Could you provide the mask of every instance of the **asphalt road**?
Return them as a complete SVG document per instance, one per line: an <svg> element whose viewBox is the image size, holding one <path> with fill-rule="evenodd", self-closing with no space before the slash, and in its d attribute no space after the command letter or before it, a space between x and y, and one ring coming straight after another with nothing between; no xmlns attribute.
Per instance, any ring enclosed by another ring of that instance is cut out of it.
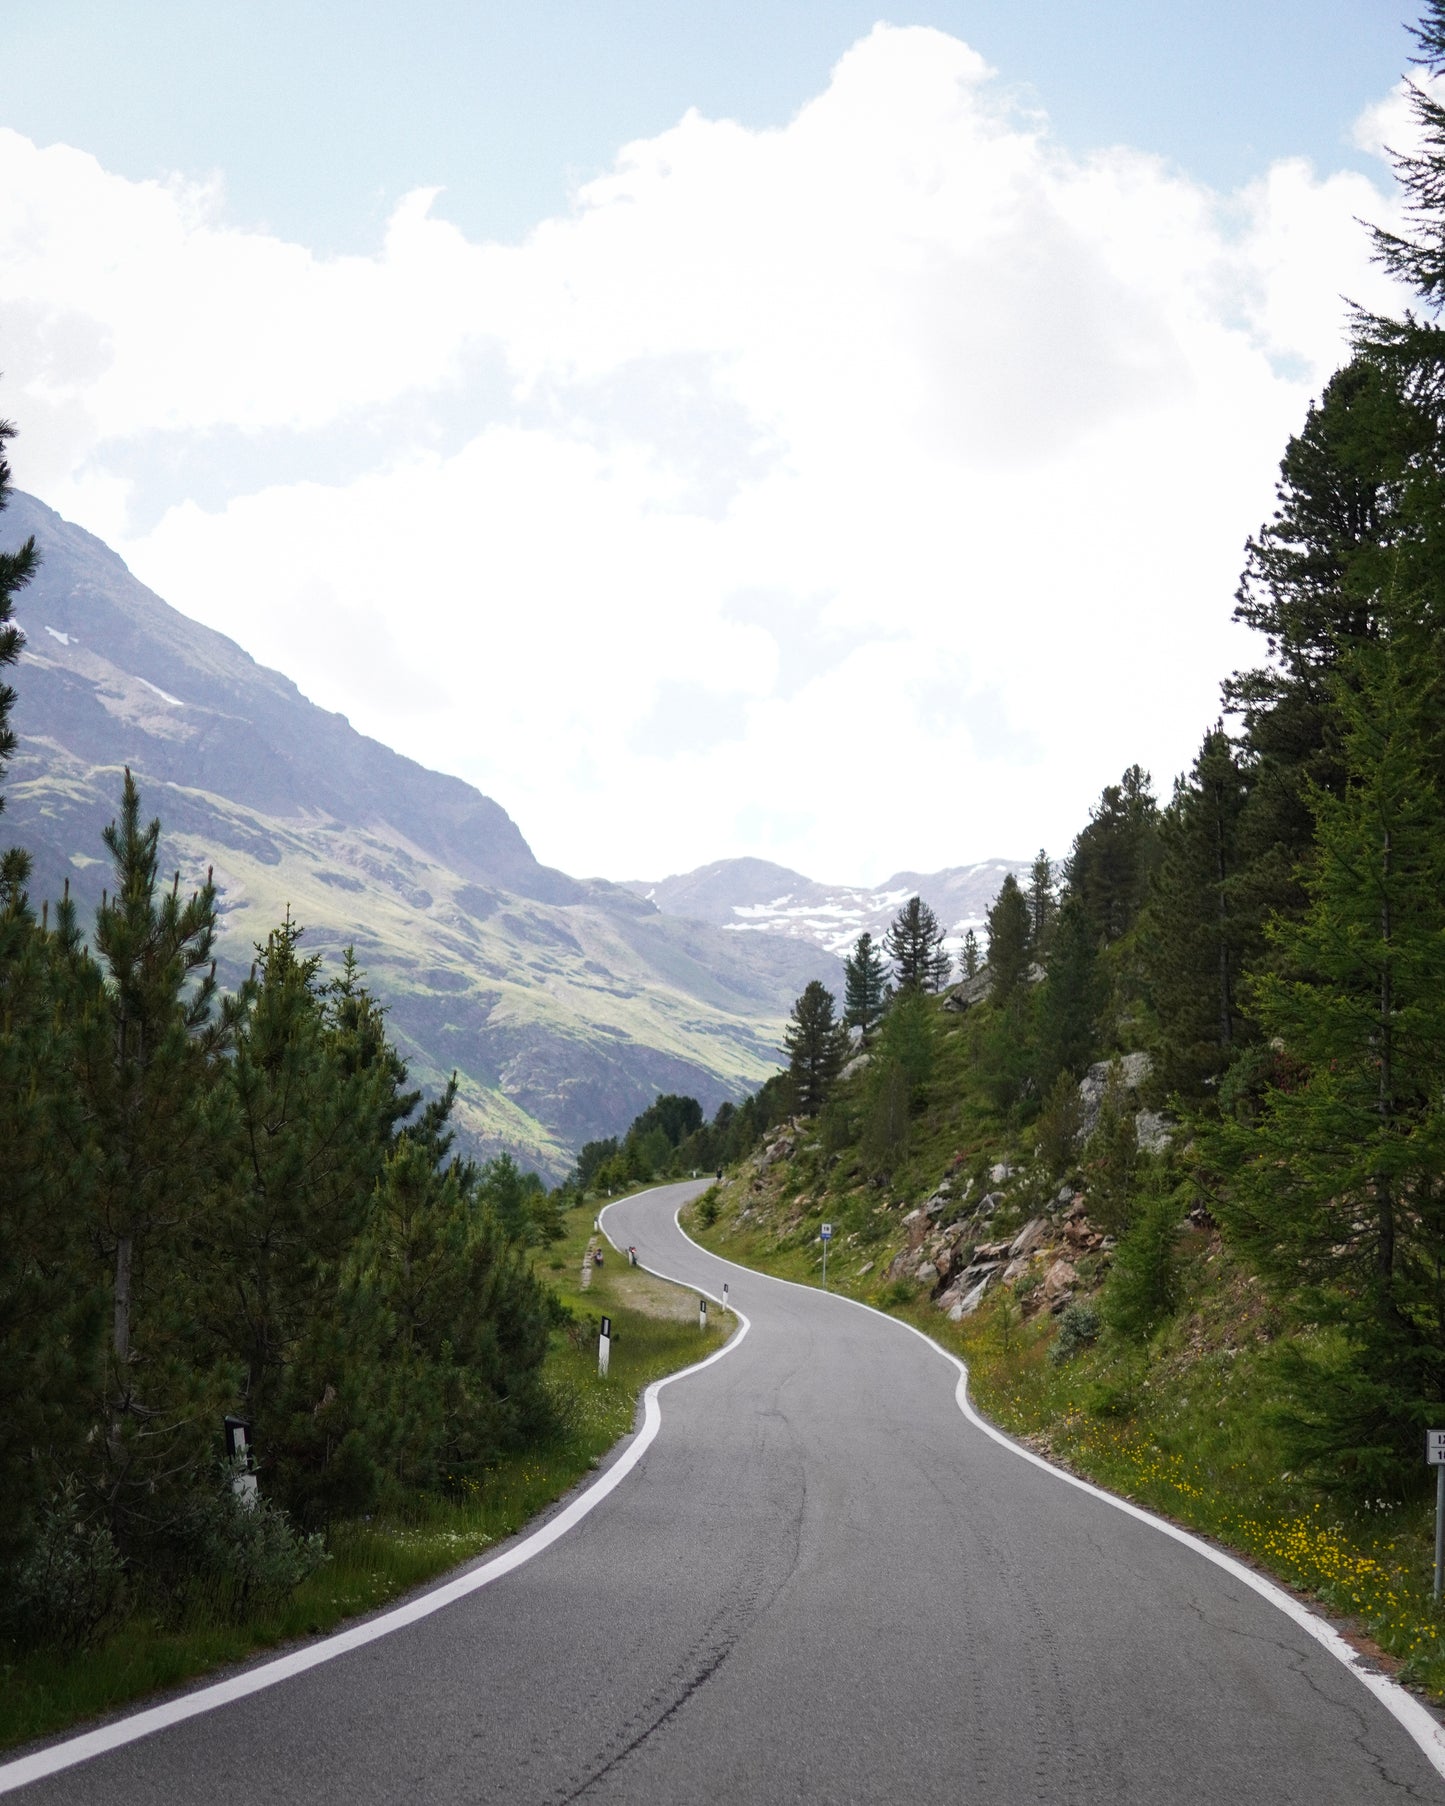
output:
<svg viewBox="0 0 1445 1806"><path fill-rule="evenodd" d="M1204 1556L1031 1464L966 1420L955 1401L956 1370L916 1335L846 1302L738 1271L686 1242L671 1220L689 1186L666 1188L611 1207L605 1227L652 1268L719 1294L725 1280L751 1327L730 1353L661 1391L662 1429L636 1466L592 1513L532 1560L444 1610L289 1680L27 1786L18 1799L112 1806L206 1802L390 1803L731 1802L978 1802L993 1806L1208 1806L1445 1801L1445 1784L1408 1733L1352 1674L1290 1618Z"/></svg>

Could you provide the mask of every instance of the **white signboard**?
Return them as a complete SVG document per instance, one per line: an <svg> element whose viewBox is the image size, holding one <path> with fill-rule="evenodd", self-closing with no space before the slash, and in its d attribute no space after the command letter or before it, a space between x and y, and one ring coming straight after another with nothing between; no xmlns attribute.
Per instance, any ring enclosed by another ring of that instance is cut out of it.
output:
<svg viewBox="0 0 1445 1806"><path fill-rule="evenodd" d="M1445 1429L1432 1429L1427 1431L1427 1465L1445 1466Z"/></svg>
<svg viewBox="0 0 1445 1806"><path fill-rule="evenodd" d="M822 1240L826 1242L831 1240L833 1231L831 1223L824 1222L821 1226L820 1234Z"/></svg>

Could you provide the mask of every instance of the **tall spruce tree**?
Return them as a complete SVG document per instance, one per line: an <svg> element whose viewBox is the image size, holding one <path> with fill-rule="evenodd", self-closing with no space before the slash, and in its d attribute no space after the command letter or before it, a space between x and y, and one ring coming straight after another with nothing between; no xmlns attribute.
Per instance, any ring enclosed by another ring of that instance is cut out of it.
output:
<svg viewBox="0 0 1445 1806"><path fill-rule="evenodd" d="M1213 1144L1230 1180L1217 1205L1223 1221L1301 1316L1337 1327L1339 1346L1294 1356L1296 1453L1323 1480L1375 1496L1397 1496L1418 1474L1418 1434L1445 1400L1445 1185L1445 798L1434 772L1441 737L1442 649L1425 610L1401 610L1381 641L1355 650L1334 683L1345 779L1341 795L1315 788L1316 858L1306 881L1308 910L1273 925L1277 963L1256 982L1253 1012L1277 1057L1256 1116L1224 1123Z"/></svg>
<svg viewBox="0 0 1445 1806"><path fill-rule="evenodd" d="M822 1107L847 1054L846 1030L835 1018L836 1000L820 981L812 979L794 1003L784 1039L796 1105L800 1115L815 1116Z"/></svg>
<svg viewBox="0 0 1445 1806"><path fill-rule="evenodd" d="M1253 924L1241 917L1235 900L1240 864L1240 823L1247 794L1247 776L1233 743L1218 724L1207 733L1190 775L1177 781L1174 798L1159 820L1159 852L1140 929L1140 957L1153 1024L1152 1045L1158 1082L1165 1093L1197 1101L1225 1070L1241 1031L1237 994L1243 957L1254 948Z"/></svg>
<svg viewBox="0 0 1445 1806"><path fill-rule="evenodd" d="M1149 774L1136 764L1125 771L1119 784L1106 786L1088 824L1077 836L1067 869L1068 889L1091 919L1101 944L1118 941L1132 928L1142 907L1155 857L1158 815Z"/></svg>
<svg viewBox="0 0 1445 1806"><path fill-rule="evenodd" d="M945 932L928 904L915 895L900 911L885 936L885 949L895 968L896 990L936 993L947 983L951 963L944 944Z"/></svg>
<svg viewBox="0 0 1445 1806"><path fill-rule="evenodd" d="M1300 876L1311 855L1314 827L1311 790L1344 788L1334 684L1356 648L1377 639L1394 593L1417 582L1422 515L1415 492L1432 462L1433 429L1424 411L1407 398L1400 378L1368 357L1357 357L1331 379L1281 460L1275 516L1249 542L1234 617L1265 636L1266 662L1234 674L1224 686L1226 707L1243 719L1248 786L1238 827L1238 868L1232 900L1244 934L1258 937L1270 915L1301 913L1306 904Z"/></svg>
<svg viewBox="0 0 1445 1806"><path fill-rule="evenodd" d="M1376 260L1421 299L1429 317L1408 310L1401 319L1359 312L1356 324L1360 346L1403 379L1410 391L1434 414L1445 397L1445 333L1437 317L1445 297L1445 108L1434 82L1445 72L1445 0L1427 0L1419 24L1412 28L1417 54L1412 60L1427 79L1410 83L1409 102L1415 126L1413 151L1393 154L1394 172L1406 195L1405 226L1399 233L1380 227L1371 228Z"/></svg>
<svg viewBox="0 0 1445 1806"><path fill-rule="evenodd" d="M1059 911L1039 999L1037 1022L1037 1060L1040 1091L1047 1093L1062 1072L1077 1080L1098 1054L1098 1021L1104 998L1095 928L1081 902L1067 894Z"/></svg>
<svg viewBox="0 0 1445 1806"><path fill-rule="evenodd" d="M1032 962L1033 952L1029 903L1013 874L1008 872L987 915L988 949L988 966L991 977L991 994L996 1002L1005 1002L1023 984Z"/></svg>
<svg viewBox="0 0 1445 1806"><path fill-rule="evenodd" d="M1045 849L1040 848L1031 867L1028 895L1030 922L1030 940L1034 958L1042 961L1046 954L1057 906L1052 864Z"/></svg>
<svg viewBox="0 0 1445 1806"><path fill-rule="evenodd" d="M867 930L859 936L845 962L844 1024L858 1028L866 1043L882 1016L888 995L887 970L882 953Z"/></svg>
<svg viewBox="0 0 1445 1806"><path fill-rule="evenodd" d="M972 979L977 976L983 962L982 955L975 930L971 926L965 933L961 954L961 967L964 979Z"/></svg>

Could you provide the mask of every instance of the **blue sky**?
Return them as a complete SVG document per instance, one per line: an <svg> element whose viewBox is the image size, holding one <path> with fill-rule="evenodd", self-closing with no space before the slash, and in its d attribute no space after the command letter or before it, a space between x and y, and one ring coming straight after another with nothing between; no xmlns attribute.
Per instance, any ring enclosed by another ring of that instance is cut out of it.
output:
<svg viewBox="0 0 1445 1806"><path fill-rule="evenodd" d="M566 205L570 187L608 167L619 144L663 130L690 107L754 127L780 126L823 85L836 58L876 22L933 25L971 43L1013 83L1033 87L1061 140L1079 150L1120 142L1158 152L1214 186L1237 186L1279 157L1304 154L1323 166L1365 166L1349 142L1349 122L1399 76L1409 47L1395 0L1221 0L1211 5L956 0L883 10L865 0L570 0L420 0L408 7L351 0L344 7L298 6L294 0L132 0L10 0L0 32L0 119L38 141L78 144L131 178L223 170L234 216L328 250L368 248L393 204L413 186L443 186L442 214L473 236L513 238Z"/></svg>
<svg viewBox="0 0 1445 1806"><path fill-rule="evenodd" d="M761 854L825 880L877 882L894 871L1066 850L1101 787L1138 759L1164 795L1217 711L1219 679L1257 652L1229 621L1242 544L1268 511L1280 452L1347 347L1345 296L1394 307L1359 223L1397 206L1383 146L1410 135L1395 85L1410 47L1395 11L1371 0L1242 6L929 4L885 22L857 4L287 4L11 2L0 16L0 405L17 422L16 479L116 545L149 584L393 746L474 782L510 809L542 857L575 872L656 877L730 854ZM901 753L930 779L901 793L890 774Z"/></svg>

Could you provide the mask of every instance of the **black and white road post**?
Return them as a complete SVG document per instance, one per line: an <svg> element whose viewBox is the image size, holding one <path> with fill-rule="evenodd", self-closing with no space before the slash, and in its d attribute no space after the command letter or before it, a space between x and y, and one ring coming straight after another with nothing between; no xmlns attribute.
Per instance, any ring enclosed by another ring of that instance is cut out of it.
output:
<svg viewBox="0 0 1445 1806"><path fill-rule="evenodd" d="M831 1223L826 1222L821 1225L820 1234L823 1248L822 1285L826 1289L827 1277L827 1261L829 1244L832 1238L832 1227Z"/></svg>
<svg viewBox="0 0 1445 1806"><path fill-rule="evenodd" d="M611 1329L610 1317L602 1316L600 1326L598 1352L598 1370L600 1378L608 1376L610 1357Z"/></svg>
<svg viewBox="0 0 1445 1806"><path fill-rule="evenodd" d="M722 1301L722 1306L725 1311L730 1308L729 1295L729 1286L728 1282L724 1282L723 1286Z"/></svg>
<svg viewBox="0 0 1445 1806"><path fill-rule="evenodd" d="M1436 1602L1440 1601L1442 1594L1442 1570L1445 1566L1445 1430L1433 1429L1427 1431L1427 1464L1435 1466L1437 1478L1436 1499L1435 1550L1433 1595Z"/></svg>
<svg viewBox="0 0 1445 1806"><path fill-rule="evenodd" d="M250 1507L256 1504L258 1496L258 1481L254 1471L250 1440L251 1425L248 1421L232 1415L226 1415L223 1420L227 1454L231 1470L231 1483L233 1491L243 1505Z"/></svg>
<svg viewBox="0 0 1445 1806"><path fill-rule="evenodd" d="M707 1300L703 1297L699 1297L699 1327L700 1331L705 1331L707 1326Z"/></svg>

